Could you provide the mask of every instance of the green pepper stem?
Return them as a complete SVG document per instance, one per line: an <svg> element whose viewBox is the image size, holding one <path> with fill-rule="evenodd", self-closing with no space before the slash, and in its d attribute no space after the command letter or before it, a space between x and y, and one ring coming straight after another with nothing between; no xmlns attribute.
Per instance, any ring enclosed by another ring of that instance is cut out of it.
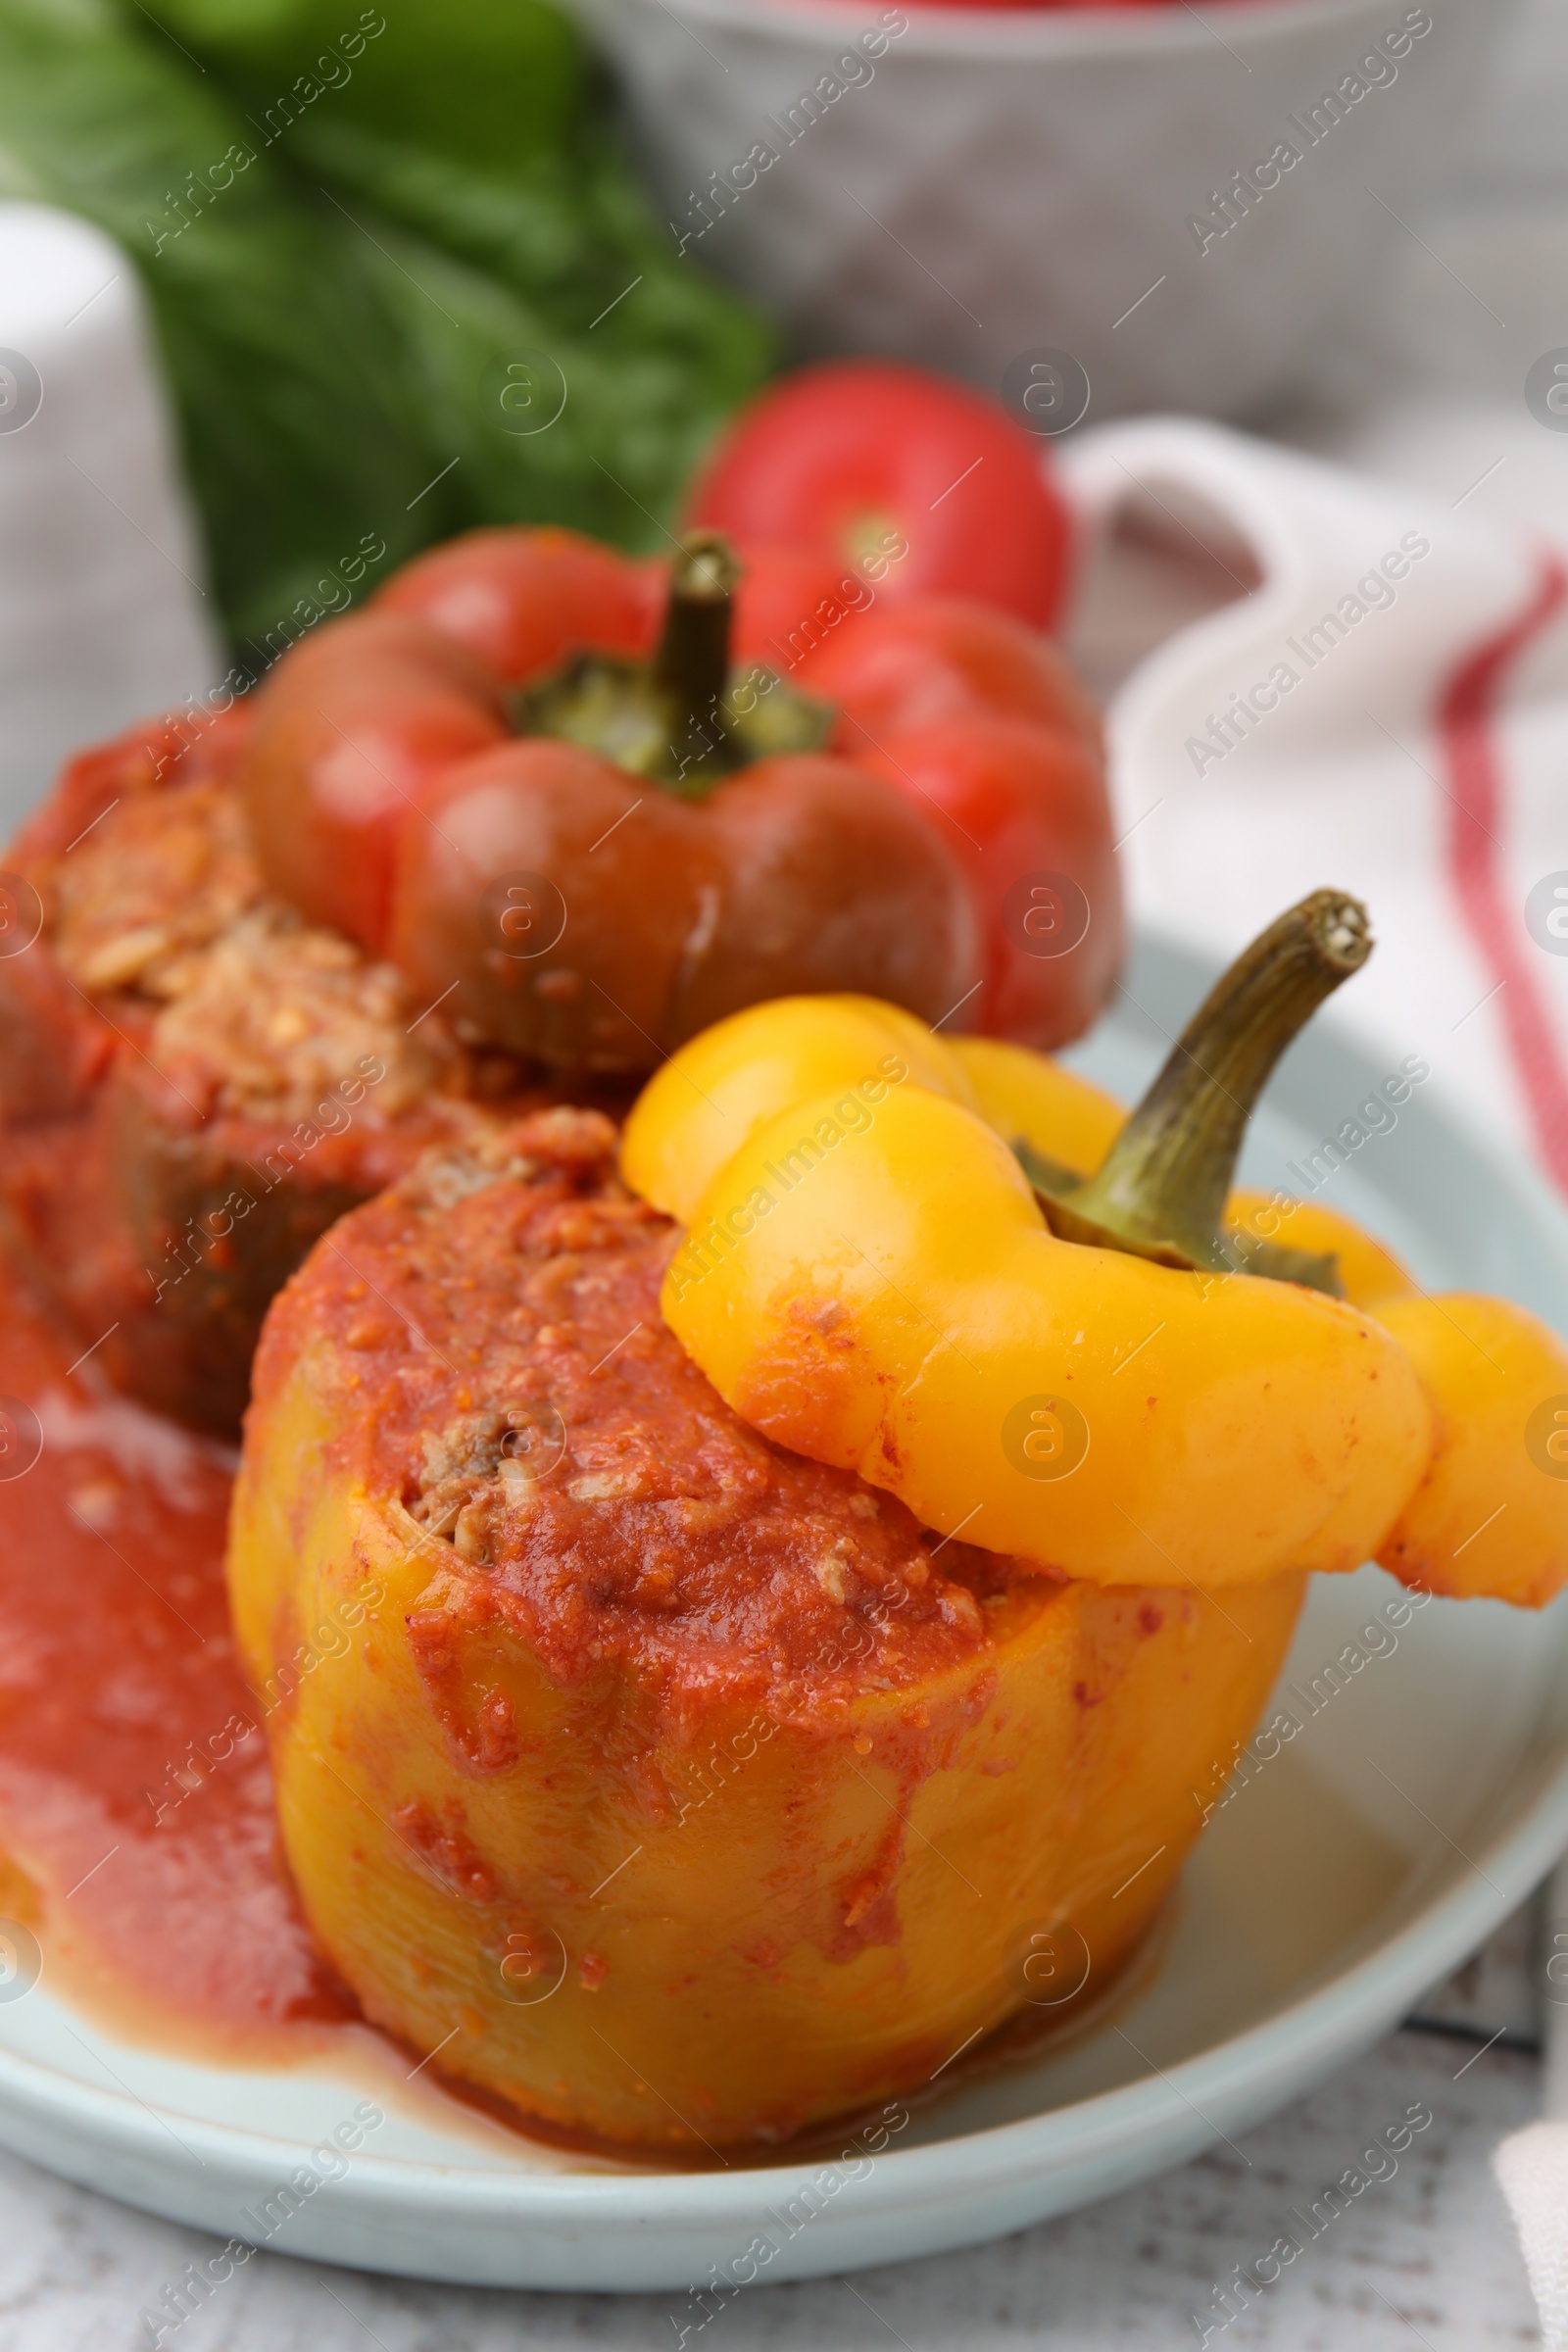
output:
<svg viewBox="0 0 1568 2352"><path fill-rule="evenodd" d="M1077 1185L1035 1180L1052 1228L1065 1237L1124 1249L1171 1265L1234 1268L1237 1250L1222 1239L1223 1212L1249 1117L1279 1058L1320 1004L1366 961L1373 945L1366 908L1343 892L1320 889L1280 917L1230 967L1190 1021L1163 1067L1095 1174ZM1312 1261L1293 1251L1287 1278L1312 1280ZM1272 1254L1254 1247L1246 1253L1257 1271L1274 1271L1261 1260ZM1318 1268L1324 1287L1332 1287L1332 1269Z"/></svg>
<svg viewBox="0 0 1568 2352"><path fill-rule="evenodd" d="M681 738L703 730L716 745L726 732L718 710L728 682L734 594L742 569L727 539L717 531L691 532L682 542L672 565L663 627L652 668L655 687L667 698Z"/></svg>
<svg viewBox="0 0 1568 2352"><path fill-rule="evenodd" d="M702 801L737 770L759 760L817 750L830 735L835 714L829 706L800 693L758 664L740 684L749 691L731 693L728 672L733 597L743 570L726 538L715 532L695 532L679 546L672 568L662 632L651 662L599 652L573 653L556 671L519 691L514 708L515 731L570 741L688 801Z"/></svg>

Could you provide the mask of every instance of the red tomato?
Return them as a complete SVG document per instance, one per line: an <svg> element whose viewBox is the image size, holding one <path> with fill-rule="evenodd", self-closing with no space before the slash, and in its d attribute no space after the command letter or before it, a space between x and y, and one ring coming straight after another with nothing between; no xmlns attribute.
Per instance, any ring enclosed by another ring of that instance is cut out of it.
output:
<svg viewBox="0 0 1568 2352"><path fill-rule="evenodd" d="M769 388L738 416L697 480L687 510L693 525L724 529L743 549L789 543L867 575L883 602L900 603L918 597L961 596L993 604L1041 628L1052 624L1062 602L1070 545L1070 516L1044 474L1042 444L1010 419L996 402L972 390L900 363L834 362L802 370Z"/></svg>
<svg viewBox="0 0 1568 2352"><path fill-rule="evenodd" d="M1091 6L1097 9L1171 5L1173 0L913 0L916 6L939 5L946 8L982 9L1002 8L1011 10L1029 9L1059 12Z"/></svg>
<svg viewBox="0 0 1568 2352"><path fill-rule="evenodd" d="M1059 12L1071 11L1087 7L1097 9L1167 6L1174 4L1174 0L914 0L914 5L978 10L1001 8L1012 11L1023 9Z"/></svg>
<svg viewBox="0 0 1568 2352"><path fill-rule="evenodd" d="M665 589L664 564L637 562L564 528L498 526L471 531L414 560L393 578L374 601L379 610L412 614L470 649L509 684L536 676L585 647L634 655L648 653L658 632Z"/></svg>
<svg viewBox="0 0 1568 2352"><path fill-rule="evenodd" d="M984 951L984 982L957 1026L1051 1052L1080 1036L1102 1010L1119 971L1124 943L1122 906L1102 767L1080 739L1011 716L976 710L891 740L859 761L935 815L945 843L970 879Z"/></svg>

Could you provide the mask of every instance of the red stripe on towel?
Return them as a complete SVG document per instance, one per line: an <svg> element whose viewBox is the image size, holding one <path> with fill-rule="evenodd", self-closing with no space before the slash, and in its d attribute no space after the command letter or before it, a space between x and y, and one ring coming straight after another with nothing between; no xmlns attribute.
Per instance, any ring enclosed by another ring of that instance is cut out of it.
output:
<svg viewBox="0 0 1568 2352"><path fill-rule="evenodd" d="M1568 594L1568 574L1556 556L1543 556L1530 603L1507 626L1464 658L1447 681L1438 704L1438 730L1449 794L1446 853L1449 876L1473 944L1497 990L1496 1009L1523 1090L1540 1153L1561 1189L1568 1193L1568 1072L1538 975L1520 908L1511 905L1498 836L1502 828L1504 777L1497 737L1498 712L1509 670L1557 613Z"/></svg>

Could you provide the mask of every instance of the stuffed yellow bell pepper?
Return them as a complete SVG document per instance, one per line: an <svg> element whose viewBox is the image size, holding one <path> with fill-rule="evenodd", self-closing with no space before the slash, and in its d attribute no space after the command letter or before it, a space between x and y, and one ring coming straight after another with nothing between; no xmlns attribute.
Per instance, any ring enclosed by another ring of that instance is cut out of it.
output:
<svg viewBox="0 0 1568 2352"><path fill-rule="evenodd" d="M950 2082L954 2058L1019 2010L1064 2022L1097 2000L1157 1913L1202 1822L1200 1802L1252 1728L1288 1646L1304 1581L1290 1573L1224 1597L1065 1583L956 1540L941 1544L885 1493L770 1445L729 1412L659 1319L658 1291L674 1233L617 1182L608 1121L559 1110L508 1130L488 1158L441 1161L339 1223L272 1306L259 1358L228 1557L236 1635L265 1710L283 1843L313 1929L370 2017L446 2072L557 2131L693 2157L777 2141L821 2118ZM349 1649L319 1662L316 1628L358 1625Z"/></svg>
<svg viewBox="0 0 1568 2352"><path fill-rule="evenodd" d="M609 2145L711 2157L951 2079L954 2057L1032 2003L1044 2022L1079 2017L1146 1936L1284 1659L1309 1562L1347 1566L1373 1549L1414 1582L1539 1600L1563 1574L1563 1482L1536 1469L1527 1431L1568 1392L1568 1358L1533 1319L1492 1300L1425 1298L1386 1251L1328 1211L1224 1196L1240 1122L1293 1024L1365 951L1358 911L1340 899L1299 909L1216 994L1135 1116L1035 1054L937 1037L903 1012L856 999L760 1006L697 1039L645 1093L622 1140L592 1113L550 1111L426 1168L334 1228L272 1307L258 1363L228 1561L237 1637L266 1710L283 1842L314 1930L373 2021L522 2117ZM349 1653L316 1667L313 1627L363 1623Z"/></svg>
<svg viewBox="0 0 1568 2352"><path fill-rule="evenodd" d="M662 1294L665 1318L729 1403L770 1437L895 1492L928 1525L1098 1583L1151 1582L1217 1589L1294 1569L1348 1569L1374 1555L1413 1584L1539 1605L1568 1578L1568 1489L1531 1418L1568 1391L1568 1350L1526 1309L1466 1294L1428 1298L1381 1247L1327 1209L1225 1196L1247 1116L1280 1053L1312 1009L1371 950L1362 909L1340 894L1320 892L1273 925L1211 993L1130 1121L1099 1091L1020 1049L942 1039L865 1000L798 1000L741 1014L692 1043L646 1089L627 1127L621 1164L632 1187L689 1223Z"/></svg>

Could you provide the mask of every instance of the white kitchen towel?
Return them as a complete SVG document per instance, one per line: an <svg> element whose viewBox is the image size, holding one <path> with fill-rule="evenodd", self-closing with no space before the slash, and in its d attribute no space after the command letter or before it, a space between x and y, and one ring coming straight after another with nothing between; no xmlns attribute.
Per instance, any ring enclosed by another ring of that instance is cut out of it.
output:
<svg viewBox="0 0 1568 2352"><path fill-rule="evenodd" d="M121 249L86 222L38 204L0 203L0 839L51 782L64 756L140 716L203 692L219 672L217 620L177 468L170 415L134 269Z"/></svg>
<svg viewBox="0 0 1568 2352"><path fill-rule="evenodd" d="M1568 2352L1568 2122L1543 2120L1510 2135L1497 2147L1493 2165L1512 2211L1541 2318L1543 2352Z"/></svg>
<svg viewBox="0 0 1568 2352"><path fill-rule="evenodd" d="M1568 2352L1568 1864L1561 1862L1545 1889L1545 1929L1550 1944L1542 1957L1544 2038L1543 2120L1503 2139L1494 2155L1494 2168L1513 2215L1541 2318L1544 2352Z"/></svg>
<svg viewBox="0 0 1568 2352"><path fill-rule="evenodd" d="M1064 473L1089 551L1128 519L1154 537L1203 550L1208 578L1229 576L1234 595L1168 636L1124 678L1108 709L1113 786L1132 911L1209 953L1233 953L1298 895L1320 883L1350 888L1370 905L1381 949L1335 1010L1394 1053L1420 1053L1483 1119L1532 1150L1561 1190L1568 1193L1568 552L1521 529L1205 423L1157 419L1087 433L1065 453ZM1494 2165L1517 2227L1548 2352L1568 2352L1568 2008L1548 2007L1545 2117L1499 2146ZM1568 1866L1549 1907L1568 1919Z"/></svg>
<svg viewBox="0 0 1568 2352"><path fill-rule="evenodd" d="M1083 433L1062 452L1061 474L1090 545L1127 522L1209 554L1213 576L1234 580L1233 599L1172 633L1126 677L1109 706L1113 786L1132 912L1212 954L1234 952L1295 898L1320 883L1351 889L1370 905L1381 949L1335 1011L1396 1054L1420 1054L1493 1129L1529 1147L1561 1188L1568 1188L1568 613L1564 551L1514 527L1211 424L1159 418Z"/></svg>

